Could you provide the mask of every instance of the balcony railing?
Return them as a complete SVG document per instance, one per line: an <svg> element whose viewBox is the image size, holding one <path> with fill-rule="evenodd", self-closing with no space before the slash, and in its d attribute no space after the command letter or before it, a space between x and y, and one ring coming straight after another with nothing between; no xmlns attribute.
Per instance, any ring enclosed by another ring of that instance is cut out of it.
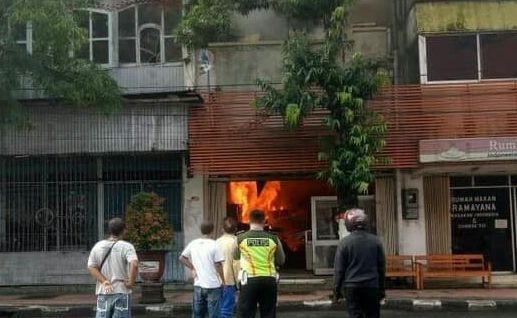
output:
<svg viewBox="0 0 517 318"><path fill-rule="evenodd" d="M138 94L156 93L177 92L185 90L184 73L184 67L183 63L168 63L166 64L157 64L121 66L109 69L110 74L117 81L118 85L122 88L123 94L133 95ZM43 99L46 97L40 89L34 87L29 77L24 77L22 81L22 87L16 93L16 97L22 99Z"/></svg>
<svg viewBox="0 0 517 318"><path fill-rule="evenodd" d="M184 91L184 74L183 63L172 63L170 64L140 65L132 66L123 66L111 69L110 71L112 75L117 81L119 85L123 90L125 94L137 94L150 93L171 92Z"/></svg>

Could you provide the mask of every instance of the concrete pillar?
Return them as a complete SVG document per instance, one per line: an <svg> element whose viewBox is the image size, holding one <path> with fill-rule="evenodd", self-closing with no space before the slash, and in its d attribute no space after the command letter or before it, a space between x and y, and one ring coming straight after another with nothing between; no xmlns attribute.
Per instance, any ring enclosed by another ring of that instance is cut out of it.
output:
<svg viewBox="0 0 517 318"><path fill-rule="evenodd" d="M6 217L7 211L6 207L5 188L0 181L0 249L6 246Z"/></svg>
<svg viewBox="0 0 517 318"><path fill-rule="evenodd" d="M399 238L399 255L419 255L426 254L426 234L423 192L423 180L422 176L414 176L409 173L398 170L396 175L397 195L397 207ZM414 220L405 220L402 216L402 189L408 189L410 188L414 188L418 189L418 200L419 204L418 213L418 219Z"/></svg>
<svg viewBox="0 0 517 318"><path fill-rule="evenodd" d="M98 240L103 239L105 235L104 222L104 191L103 172L103 162L101 157L98 157L97 160L97 216L97 235Z"/></svg>
<svg viewBox="0 0 517 318"><path fill-rule="evenodd" d="M186 177L184 179L184 194L183 217L183 246L177 246L179 254L189 242L201 236L201 233L199 227L203 220L205 201L204 194L205 184L207 181L206 177L201 175L196 175L190 178ZM192 277L190 271L185 270L184 280L187 281Z"/></svg>
<svg viewBox="0 0 517 318"><path fill-rule="evenodd" d="M6 216L7 212L6 201L6 196L5 192L7 186L4 177L0 178L0 248L5 247L6 243ZM0 160L0 167L1 171L6 171L7 167L5 160Z"/></svg>
<svg viewBox="0 0 517 318"><path fill-rule="evenodd" d="M207 179L201 175L196 175L191 178L186 178L184 184L184 198L183 221L183 228L185 245L194 239L199 238L201 234L199 228L199 227L203 220L204 199L204 186Z"/></svg>

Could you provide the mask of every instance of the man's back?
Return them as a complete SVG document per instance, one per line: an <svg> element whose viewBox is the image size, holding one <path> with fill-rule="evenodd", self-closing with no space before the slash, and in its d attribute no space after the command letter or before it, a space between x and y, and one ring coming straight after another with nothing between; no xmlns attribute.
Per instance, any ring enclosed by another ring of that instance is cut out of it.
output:
<svg viewBox="0 0 517 318"><path fill-rule="evenodd" d="M129 277L128 268L128 264L133 260L137 259L136 251L133 245L123 240L114 241L110 240L101 240L92 249L88 261L88 267L95 266L100 267L101 264L104 258L112 247L111 251L105 262L100 270L103 275L109 280L110 280L113 286L113 293L120 293L127 294L131 293L131 290L127 289L124 283ZM104 292L102 285L97 281L96 294L103 294Z"/></svg>
<svg viewBox="0 0 517 318"><path fill-rule="evenodd" d="M347 300L347 309L350 317L355 317L376 318L380 317L380 301L385 295L384 285L385 273L385 259L383 246L379 239L374 235L366 232L367 217L363 210L355 208L346 211L345 216L345 223L347 230L351 232L348 236L341 240L338 245L335 258L335 285L334 287L335 299L338 300L344 295Z"/></svg>
<svg viewBox="0 0 517 318"><path fill-rule="evenodd" d="M344 286L350 286L373 287L378 288L384 278L384 254L381 242L376 236L365 231L354 231L348 236L341 240L338 247L335 266L337 271L341 273L341 277L336 277L336 280L344 282Z"/></svg>
<svg viewBox="0 0 517 318"><path fill-rule="evenodd" d="M201 238L191 241L181 255L191 260L193 266L196 272L196 275L194 285L204 288L217 288L221 286L221 282L215 266L215 264L224 261L224 256L221 250L217 246L217 245L214 239Z"/></svg>
<svg viewBox="0 0 517 318"><path fill-rule="evenodd" d="M239 235L238 236L238 249L236 252L242 269L245 270L248 277L276 277L276 265L282 265L285 261L285 255L281 244L277 236L273 234L263 231L251 230Z"/></svg>
<svg viewBox="0 0 517 318"><path fill-rule="evenodd" d="M237 248L237 236L229 234L223 234L216 242L223 253L225 260L223 267L224 276L226 285L230 285L234 286L237 285L237 279L239 267L239 262L235 261L233 256Z"/></svg>

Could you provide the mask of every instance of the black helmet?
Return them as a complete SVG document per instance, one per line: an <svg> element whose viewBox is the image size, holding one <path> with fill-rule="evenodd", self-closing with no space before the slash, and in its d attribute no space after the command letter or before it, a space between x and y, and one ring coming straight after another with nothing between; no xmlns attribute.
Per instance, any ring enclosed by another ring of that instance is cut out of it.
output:
<svg viewBox="0 0 517 318"><path fill-rule="evenodd" d="M362 230L366 229L367 223L367 216L364 211L364 210L356 208L352 208L354 209L347 210L345 214L345 224L347 231L352 232L358 230Z"/></svg>

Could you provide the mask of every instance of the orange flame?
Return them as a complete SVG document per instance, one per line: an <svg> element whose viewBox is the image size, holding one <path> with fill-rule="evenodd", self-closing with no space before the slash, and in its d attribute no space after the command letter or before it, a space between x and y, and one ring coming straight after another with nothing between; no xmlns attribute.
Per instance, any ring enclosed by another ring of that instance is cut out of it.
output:
<svg viewBox="0 0 517 318"><path fill-rule="evenodd" d="M234 182L230 182L229 187L228 199L230 203L239 205L241 209L238 214L240 223L249 223L249 213L254 209L259 209L265 211L268 224L279 236L282 241L293 251L299 251L303 246L303 231L310 229L310 201L311 196L315 196L334 195L334 193L324 182L309 180L296 180L291 181L272 181L266 182L262 191L258 194L258 187L256 181Z"/></svg>
<svg viewBox="0 0 517 318"><path fill-rule="evenodd" d="M286 215L281 212L286 212L285 208L287 205L282 199L280 195L282 189L280 181L271 181L266 183L260 194L258 194L257 182L230 182L230 202L241 206L242 210L240 216L241 223L249 223L249 213L254 209L259 209L265 211L268 224L274 228L280 228L281 232L279 234L280 238L293 250L298 250L303 243L293 235L303 229L298 229L292 221L286 220L286 218L297 217L294 215Z"/></svg>
<svg viewBox="0 0 517 318"><path fill-rule="evenodd" d="M266 183L259 197L256 182L250 181L252 182L230 182L230 202L241 206L242 210L241 218L240 222L249 223L249 213L254 209L264 210L268 218L270 210L277 209L273 205L273 203L277 198L281 188L280 186L280 182L276 181Z"/></svg>

